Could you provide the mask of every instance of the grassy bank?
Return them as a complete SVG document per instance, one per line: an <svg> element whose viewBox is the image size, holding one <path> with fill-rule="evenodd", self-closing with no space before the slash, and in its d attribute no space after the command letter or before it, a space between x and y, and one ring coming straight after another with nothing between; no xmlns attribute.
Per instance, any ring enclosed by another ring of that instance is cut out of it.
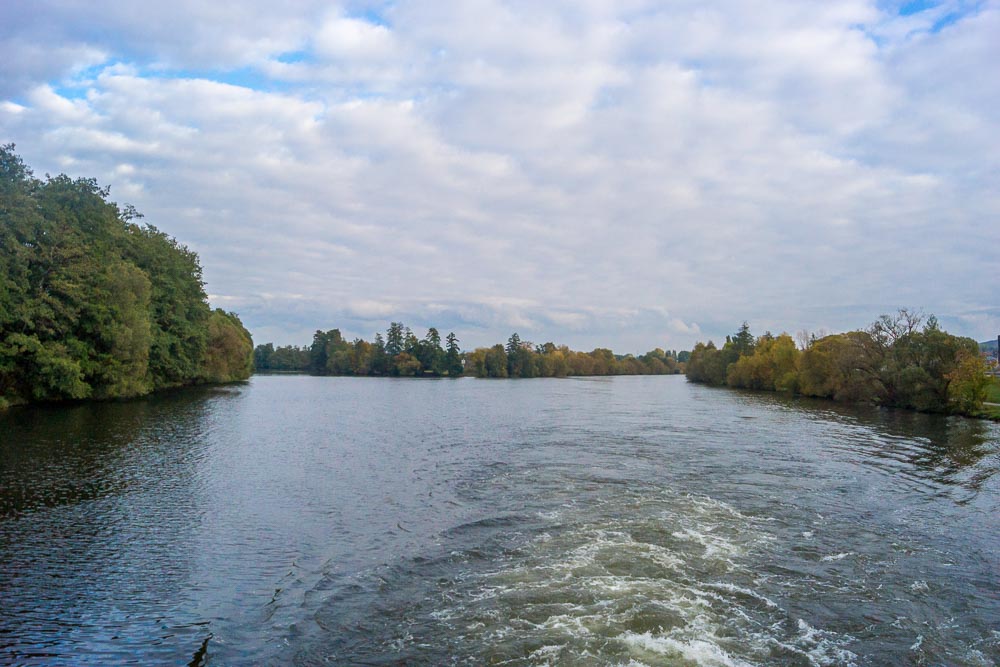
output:
<svg viewBox="0 0 1000 667"><path fill-rule="evenodd" d="M1000 378L993 377L991 383L987 389L986 401L992 403L1000 403Z"/></svg>

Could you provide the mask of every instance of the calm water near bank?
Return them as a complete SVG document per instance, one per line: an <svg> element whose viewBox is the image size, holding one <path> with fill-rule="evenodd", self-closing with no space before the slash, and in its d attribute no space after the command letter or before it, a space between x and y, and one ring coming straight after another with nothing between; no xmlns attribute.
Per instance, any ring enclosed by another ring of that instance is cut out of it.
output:
<svg viewBox="0 0 1000 667"><path fill-rule="evenodd" d="M0 415L0 664L163 664L848 665L996 665L1000 651L1000 426L986 422L796 400L691 385L676 376L490 381L257 376L243 386L185 391L136 402L22 409Z"/></svg>

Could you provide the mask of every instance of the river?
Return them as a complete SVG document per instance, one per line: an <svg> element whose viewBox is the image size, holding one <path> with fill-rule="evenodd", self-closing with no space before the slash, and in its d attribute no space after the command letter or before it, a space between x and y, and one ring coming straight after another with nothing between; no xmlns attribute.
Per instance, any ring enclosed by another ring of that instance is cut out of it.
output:
<svg viewBox="0 0 1000 667"><path fill-rule="evenodd" d="M0 663L36 665L139 664L596 665L996 665L1000 653L1000 427L986 422L793 399L690 385L681 376L516 380L426 380L257 376L244 385L181 391L139 401L17 409L0 416Z"/></svg>

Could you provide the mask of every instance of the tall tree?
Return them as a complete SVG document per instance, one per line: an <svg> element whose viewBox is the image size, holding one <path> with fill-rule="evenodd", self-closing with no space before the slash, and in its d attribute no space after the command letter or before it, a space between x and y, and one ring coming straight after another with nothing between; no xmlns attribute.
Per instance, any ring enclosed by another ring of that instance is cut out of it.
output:
<svg viewBox="0 0 1000 667"><path fill-rule="evenodd" d="M453 331L446 336L446 350L445 367L449 376L457 376L462 374L463 370L459 340Z"/></svg>
<svg viewBox="0 0 1000 667"><path fill-rule="evenodd" d="M398 322L391 322L387 331L385 347L386 353L390 358L394 357L403 351L404 341L404 327L402 323Z"/></svg>
<svg viewBox="0 0 1000 667"><path fill-rule="evenodd" d="M437 328L431 327L427 333L419 348L420 352L419 356L423 369L437 375L441 375L445 372L444 363L444 352L441 347L441 338Z"/></svg>
<svg viewBox="0 0 1000 667"><path fill-rule="evenodd" d="M374 339L372 354L371 365L372 373L378 375L386 375L389 371L389 357L387 353L386 343L380 333L376 333Z"/></svg>

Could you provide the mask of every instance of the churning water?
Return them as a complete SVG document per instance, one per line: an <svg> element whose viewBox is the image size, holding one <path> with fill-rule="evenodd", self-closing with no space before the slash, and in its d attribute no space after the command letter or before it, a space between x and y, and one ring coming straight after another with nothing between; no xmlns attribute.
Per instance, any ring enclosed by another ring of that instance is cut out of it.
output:
<svg viewBox="0 0 1000 667"><path fill-rule="evenodd" d="M22 664L169 663L173 664L684 665L996 665L1000 657L1000 429L990 423L708 389L671 377L503 381L449 381L257 376L247 385L219 390L193 390L136 402L18 410L0 417L0 662Z"/></svg>

